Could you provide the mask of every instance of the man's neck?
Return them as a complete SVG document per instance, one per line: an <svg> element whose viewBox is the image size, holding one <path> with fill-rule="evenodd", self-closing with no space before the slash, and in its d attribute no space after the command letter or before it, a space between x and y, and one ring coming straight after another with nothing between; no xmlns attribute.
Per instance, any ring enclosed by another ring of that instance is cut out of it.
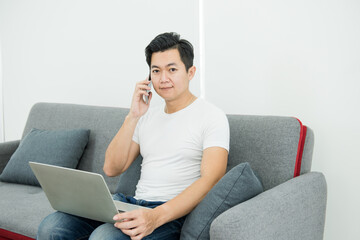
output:
<svg viewBox="0 0 360 240"><path fill-rule="evenodd" d="M174 113L183 109L190 105L190 104L196 100L196 97L190 92L189 91L187 95L182 98L177 100L170 101L166 101L165 112L165 113L170 114Z"/></svg>

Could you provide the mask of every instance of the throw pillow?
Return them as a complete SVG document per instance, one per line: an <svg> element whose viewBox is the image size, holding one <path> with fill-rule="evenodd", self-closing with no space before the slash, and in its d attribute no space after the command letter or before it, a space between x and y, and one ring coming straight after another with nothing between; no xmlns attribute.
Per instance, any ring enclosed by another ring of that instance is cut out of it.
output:
<svg viewBox="0 0 360 240"><path fill-rule="evenodd" d="M40 185L32 171L29 165L29 161L31 161L55 165L63 167L74 168L76 167L88 142L90 130L82 129L60 130L40 130L34 128L24 137L19 146L10 159L3 172L0 176L0 181L8 182L40 186Z"/></svg>
<svg viewBox="0 0 360 240"><path fill-rule="evenodd" d="M249 163L241 163L232 169L215 185L198 205L187 217L181 231L181 240L188 240L193 239L202 240L206 240L210 239L209 232L212 221L223 212L230 208L255 196L263 191L263 188L261 183L252 170Z"/></svg>

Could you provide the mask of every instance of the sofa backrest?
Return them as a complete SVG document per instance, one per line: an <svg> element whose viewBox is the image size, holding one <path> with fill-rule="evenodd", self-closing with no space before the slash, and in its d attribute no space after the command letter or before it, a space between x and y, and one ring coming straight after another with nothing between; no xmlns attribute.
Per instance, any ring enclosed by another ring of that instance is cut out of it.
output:
<svg viewBox="0 0 360 240"><path fill-rule="evenodd" d="M289 117L232 115L228 115L230 127L230 149L228 165L228 170L242 162L248 162L261 179L266 190L292 178L299 160L300 143L303 135L301 123L297 119ZM39 103L34 105L30 112L24 131L23 137L33 128L50 130L57 129L86 128L91 130L89 142L79 163L78 169L99 173L103 175L111 192L121 192L128 195L133 195L140 175L141 156L140 155L127 171L118 177L110 178L105 175L102 169L107 146L120 128L129 110L125 108L103 107L70 104L48 103ZM302 173L310 172L314 139L312 130L308 128L304 144L300 167Z"/></svg>
<svg viewBox="0 0 360 240"><path fill-rule="evenodd" d="M309 128L305 127L298 119L291 117L269 116L228 115L227 115L230 127L230 148L228 164L228 170L242 162L249 162L252 168L262 181L265 190L269 189L282 183L292 178L296 175L306 173L310 171L311 167L314 139L313 131Z"/></svg>
<svg viewBox="0 0 360 240"><path fill-rule="evenodd" d="M23 133L23 137L33 128L49 130L62 129L70 129L81 128L90 129L89 141L80 160L77 169L99 173L103 175L108 185L111 192L115 191L120 177L110 178L105 175L102 169L103 167L105 154L107 147L121 126L125 118L128 113L128 109L121 108L105 107L92 106L68 104L50 103L37 103L32 107Z"/></svg>

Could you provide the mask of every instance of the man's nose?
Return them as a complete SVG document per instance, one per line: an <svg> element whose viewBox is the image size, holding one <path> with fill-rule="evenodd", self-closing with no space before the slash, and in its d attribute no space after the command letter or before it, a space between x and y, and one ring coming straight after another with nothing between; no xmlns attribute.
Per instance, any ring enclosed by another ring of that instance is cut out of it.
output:
<svg viewBox="0 0 360 240"><path fill-rule="evenodd" d="M167 75L166 71L163 71L161 74L160 78L160 82L163 83L164 83L169 81L169 79Z"/></svg>

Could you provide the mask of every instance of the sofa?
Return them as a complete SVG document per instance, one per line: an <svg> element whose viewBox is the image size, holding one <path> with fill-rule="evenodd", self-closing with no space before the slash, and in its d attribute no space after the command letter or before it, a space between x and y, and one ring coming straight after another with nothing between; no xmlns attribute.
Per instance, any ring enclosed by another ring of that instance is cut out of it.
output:
<svg viewBox="0 0 360 240"><path fill-rule="evenodd" d="M324 175L319 172L312 172L311 167L314 143L314 134L312 130L304 125L297 119L292 117L235 115L228 114L230 129L230 148L227 172L242 163L248 163L262 182L263 192L226 210L212 220L209 232L210 239L228 240L233 239L261 239L286 240L323 239L327 196L327 187ZM76 168L81 170L99 173L103 175L111 193L121 192L127 195L133 195L140 175L140 168L142 159L140 155L127 171L118 177L107 177L103 171L104 156L108 145L121 126L129 110L125 108L106 107L55 103L37 103L31 108L21 140L0 143L0 173L2 172L26 135L34 128L48 130L81 128L90 130L89 139ZM28 185L0 181L0 239L35 239L38 226L43 218L54 211L48 201L41 187Z"/></svg>

